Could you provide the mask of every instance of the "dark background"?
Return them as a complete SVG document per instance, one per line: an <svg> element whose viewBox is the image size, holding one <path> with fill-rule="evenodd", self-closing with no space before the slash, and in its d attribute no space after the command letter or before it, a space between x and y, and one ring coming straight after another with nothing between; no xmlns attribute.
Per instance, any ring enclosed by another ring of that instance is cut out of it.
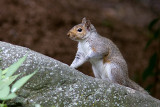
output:
<svg viewBox="0 0 160 107"><path fill-rule="evenodd" d="M144 50L146 44L149 39L148 34L148 26L151 21L156 18L160 15L160 1L156 0L0 0L0 40L14 44L27 47L31 49L56 59L66 64L70 65L74 58L77 50L77 43L69 39L66 35L69 30L75 25L81 23L82 17L87 17L93 23L97 30L101 35L111 39L119 48L127 62L129 70L129 75L131 79L135 81L143 87L146 88L151 84L155 82L154 75L144 80L142 77L143 73L147 67L149 62L150 57L153 53L157 47L157 43L152 43L147 50ZM155 97L160 99L160 82L156 78L156 86L151 87L151 94ZM78 70L88 75L93 76L90 63L86 63L81 67Z"/></svg>

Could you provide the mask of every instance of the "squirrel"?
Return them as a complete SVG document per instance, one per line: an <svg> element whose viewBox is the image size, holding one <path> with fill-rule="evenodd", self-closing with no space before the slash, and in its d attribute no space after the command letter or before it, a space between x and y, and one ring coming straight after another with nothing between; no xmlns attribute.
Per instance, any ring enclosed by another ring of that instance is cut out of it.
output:
<svg viewBox="0 0 160 107"><path fill-rule="evenodd" d="M83 22L79 24L74 26L67 34L68 37L73 40L78 42L78 49L75 58L70 66L70 67L75 68L77 68L83 64L87 61L88 61L91 63L93 72L96 78L97 78L110 81L114 83L118 83L119 84L133 89L141 92L145 94L148 94L148 92L146 91L141 87L129 78L128 73L128 69L127 64L120 51L118 48L110 39L103 37L97 33L96 29L95 28L91 23L90 20L86 20L86 18L83 18L82 21Z"/></svg>

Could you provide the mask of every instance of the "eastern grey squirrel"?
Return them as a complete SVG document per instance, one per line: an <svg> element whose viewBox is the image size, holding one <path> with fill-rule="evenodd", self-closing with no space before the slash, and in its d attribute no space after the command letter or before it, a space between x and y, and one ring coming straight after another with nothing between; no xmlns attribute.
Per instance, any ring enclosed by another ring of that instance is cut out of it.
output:
<svg viewBox="0 0 160 107"><path fill-rule="evenodd" d="M78 41L78 50L77 52L74 60L70 66L74 68L76 68L80 66L86 62L87 61L89 61L92 65L92 69L94 74L96 78L99 78L104 80L108 80L115 83L126 86L146 94L148 94L148 92L146 91L137 84L130 79L129 80L128 74L128 70L126 62L121 53L115 44L110 40L104 37L100 36L97 32L95 28L91 23L90 20L86 20L86 18L82 18L82 23L75 26L69 31L67 35L68 35L69 38L75 41Z"/></svg>

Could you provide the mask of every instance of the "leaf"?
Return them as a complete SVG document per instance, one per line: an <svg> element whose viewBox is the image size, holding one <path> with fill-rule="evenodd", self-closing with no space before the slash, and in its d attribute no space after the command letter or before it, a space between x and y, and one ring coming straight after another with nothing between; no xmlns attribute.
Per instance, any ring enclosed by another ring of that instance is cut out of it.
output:
<svg viewBox="0 0 160 107"><path fill-rule="evenodd" d="M149 47L153 40L153 38L149 40L148 41L144 49L145 50Z"/></svg>
<svg viewBox="0 0 160 107"><path fill-rule="evenodd" d="M0 81L0 89L6 85L10 86L9 85L21 74L19 74L9 77L6 78Z"/></svg>
<svg viewBox="0 0 160 107"><path fill-rule="evenodd" d="M155 31L154 34L154 39L157 39L160 35L160 29L159 29Z"/></svg>
<svg viewBox="0 0 160 107"><path fill-rule="evenodd" d="M155 18L157 19L152 20L148 27L149 30L152 31L153 27L159 20L159 18Z"/></svg>
<svg viewBox="0 0 160 107"><path fill-rule="evenodd" d="M149 61L149 65L148 66L143 73L143 80L146 80L147 77L150 76L154 75L154 72L153 71L156 65L157 59L157 53L154 53L151 57Z"/></svg>
<svg viewBox="0 0 160 107"><path fill-rule="evenodd" d="M5 97L0 100L7 100L12 99L18 96L14 93L12 93L10 94L6 97Z"/></svg>
<svg viewBox="0 0 160 107"><path fill-rule="evenodd" d="M0 68L0 81L2 78L2 70Z"/></svg>
<svg viewBox="0 0 160 107"><path fill-rule="evenodd" d="M5 97L9 94L10 90L10 87L6 85L6 86L1 89L0 92L0 99L4 98Z"/></svg>
<svg viewBox="0 0 160 107"><path fill-rule="evenodd" d="M23 56L25 57L20 58L17 62L13 64L3 71L2 74L5 74L5 77L9 77L9 76L13 75L13 73L17 71L17 70L22 64L25 60L27 56Z"/></svg>
<svg viewBox="0 0 160 107"><path fill-rule="evenodd" d="M12 87L11 92L15 92L25 84L37 71L38 70L35 71L31 74L24 77L23 77L14 83Z"/></svg>
<svg viewBox="0 0 160 107"><path fill-rule="evenodd" d="M2 72L3 75L7 73L5 72L7 72L9 67L4 70Z"/></svg>
<svg viewBox="0 0 160 107"><path fill-rule="evenodd" d="M0 104L0 107L7 107L7 104Z"/></svg>

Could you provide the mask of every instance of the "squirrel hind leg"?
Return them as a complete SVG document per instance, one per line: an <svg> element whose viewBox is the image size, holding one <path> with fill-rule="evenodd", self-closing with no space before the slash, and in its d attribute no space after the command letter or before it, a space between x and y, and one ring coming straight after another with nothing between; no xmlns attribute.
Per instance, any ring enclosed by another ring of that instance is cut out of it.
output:
<svg viewBox="0 0 160 107"><path fill-rule="evenodd" d="M120 69L122 68L120 68L114 64L112 63L106 63L105 70L105 72L107 72L108 77L110 80L111 81L115 83L119 83L118 84L126 86L127 85L126 81L126 77L124 73L123 75L123 71Z"/></svg>
<svg viewBox="0 0 160 107"><path fill-rule="evenodd" d="M97 78L101 79L100 73L93 65L92 68L95 78Z"/></svg>
<svg viewBox="0 0 160 107"><path fill-rule="evenodd" d="M105 74L101 74L101 76L99 70L97 70L93 65L92 68L95 78L102 79L102 80L106 80L111 83L111 81L108 77L106 73Z"/></svg>

